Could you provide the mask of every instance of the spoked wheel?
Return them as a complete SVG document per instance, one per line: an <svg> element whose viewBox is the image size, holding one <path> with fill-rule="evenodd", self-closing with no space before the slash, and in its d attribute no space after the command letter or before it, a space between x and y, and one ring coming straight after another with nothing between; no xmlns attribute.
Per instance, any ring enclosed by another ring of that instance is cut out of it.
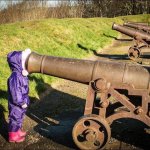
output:
<svg viewBox="0 0 150 150"><path fill-rule="evenodd" d="M73 129L72 136L73 134L73 139L78 148L83 149L90 149L94 150L101 149L105 146L110 139L111 135L111 132L110 127L106 120L105 119L100 117L101 116L93 115L89 115L87 116L83 116L75 125Z"/></svg>
<svg viewBox="0 0 150 150"><path fill-rule="evenodd" d="M139 48L135 47L130 47L128 53L129 58L131 59L135 59L139 58L141 54L140 55L140 51Z"/></svg>

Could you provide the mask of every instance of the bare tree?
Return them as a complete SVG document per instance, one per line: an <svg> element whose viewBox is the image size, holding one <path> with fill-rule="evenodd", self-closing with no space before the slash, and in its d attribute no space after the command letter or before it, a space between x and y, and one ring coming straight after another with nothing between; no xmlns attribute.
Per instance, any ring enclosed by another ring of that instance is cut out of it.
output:
<svg viewBox="0 0 150 150"><path fill-rule="evenodd" d="M150 13L150 0L78 0L74 1L70 0L59 0L56 2L56 6L53 5L48 2L48 0L16 0L14 3L14 0L11 0L7 1L0 1L0 23L5 23L18 21L29 20L39 19L46 18L52 18L50 17L57 18L82 17L113 17L121 15L125 15L142 14Z"/></svg>

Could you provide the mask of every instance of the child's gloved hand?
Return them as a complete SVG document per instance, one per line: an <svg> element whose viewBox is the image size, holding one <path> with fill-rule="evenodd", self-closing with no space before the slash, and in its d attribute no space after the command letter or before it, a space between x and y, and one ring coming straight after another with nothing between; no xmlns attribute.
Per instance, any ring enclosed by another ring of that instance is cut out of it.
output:
<svg viewBox="0 0 150 150"><path fill-rule="evenodd" d="M26 103L22 105L23 110L24 109L27 108L27 104Z"/></svg>

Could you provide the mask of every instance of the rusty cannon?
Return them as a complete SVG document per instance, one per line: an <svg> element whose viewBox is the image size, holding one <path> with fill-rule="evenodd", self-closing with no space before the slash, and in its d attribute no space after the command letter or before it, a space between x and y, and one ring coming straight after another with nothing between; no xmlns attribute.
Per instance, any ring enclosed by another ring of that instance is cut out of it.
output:
<svg viewBox="0 0 150 150"><path fill-rule="evenodd" d="M128 21L123 23L128 23L135 24L148 26L150 24L147 22L136 22Z"/></svg>
<svg viewBox="0 0 150 150"><path fill-rule="evenodd" d="M140 57L141 53L141 49L145 47L149 47L150 45L150 34L146 33L145 32L130 28L120 25L118 25L114 23L112 26L112 29L120 32L133 38L135 43L134 44L134 45L129 48L128 55L130 59L134 59L134 60Z"/></svg>
<svg viewBox="0 0 150 150"><path fill-rule="evenodd" d="M122 25L133 28L144 31L148 33L150 33L150 26L146 25L139 24L133 23L129 23L127 22Z"/></svg>
<svg viewBox="0 0 150 150"><path fill-rule="evenodd" d="M148 70L140 65L126 64L128 63L122 62L100 61L85 60L65 58L57 57L42 55L32 52L29 56L26 62L26 68L30 74L33 73L40 73L61 78L81 83L88 85L88 88L85 106L84 114L76 123L73 128L72 133L73 139L78 148L83 149L99 149L103 148L109 141L111 136L111 132L110 125L116 120L122 118L131 118L136 119L144 123L150 128L150 74ZM113 97L113 101L110 99Z"/></svg>

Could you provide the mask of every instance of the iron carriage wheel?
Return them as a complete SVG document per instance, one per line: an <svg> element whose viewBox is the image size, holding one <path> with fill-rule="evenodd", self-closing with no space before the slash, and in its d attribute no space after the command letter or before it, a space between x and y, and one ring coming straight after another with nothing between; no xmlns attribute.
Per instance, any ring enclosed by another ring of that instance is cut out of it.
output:
<svg viewBox="0 0 150 150"><path fill-rule="evenodd" d="M132 59L136 59L140 57L141 53L139 48L135 46L136 47L130 47L128 53L129 58Z"/></svg>
<svg viewBox="0 0 150 150"><path fill-rule="evenodd" d="M110 127L106 120L103 118L97 115L91 114L93 115L89 115L81 117L75 125L74 125L72 133L73 139L78 148L83 149L90 149L95 150L104 148L104 147L109 141L111 136L111 132Z"/></svg>

